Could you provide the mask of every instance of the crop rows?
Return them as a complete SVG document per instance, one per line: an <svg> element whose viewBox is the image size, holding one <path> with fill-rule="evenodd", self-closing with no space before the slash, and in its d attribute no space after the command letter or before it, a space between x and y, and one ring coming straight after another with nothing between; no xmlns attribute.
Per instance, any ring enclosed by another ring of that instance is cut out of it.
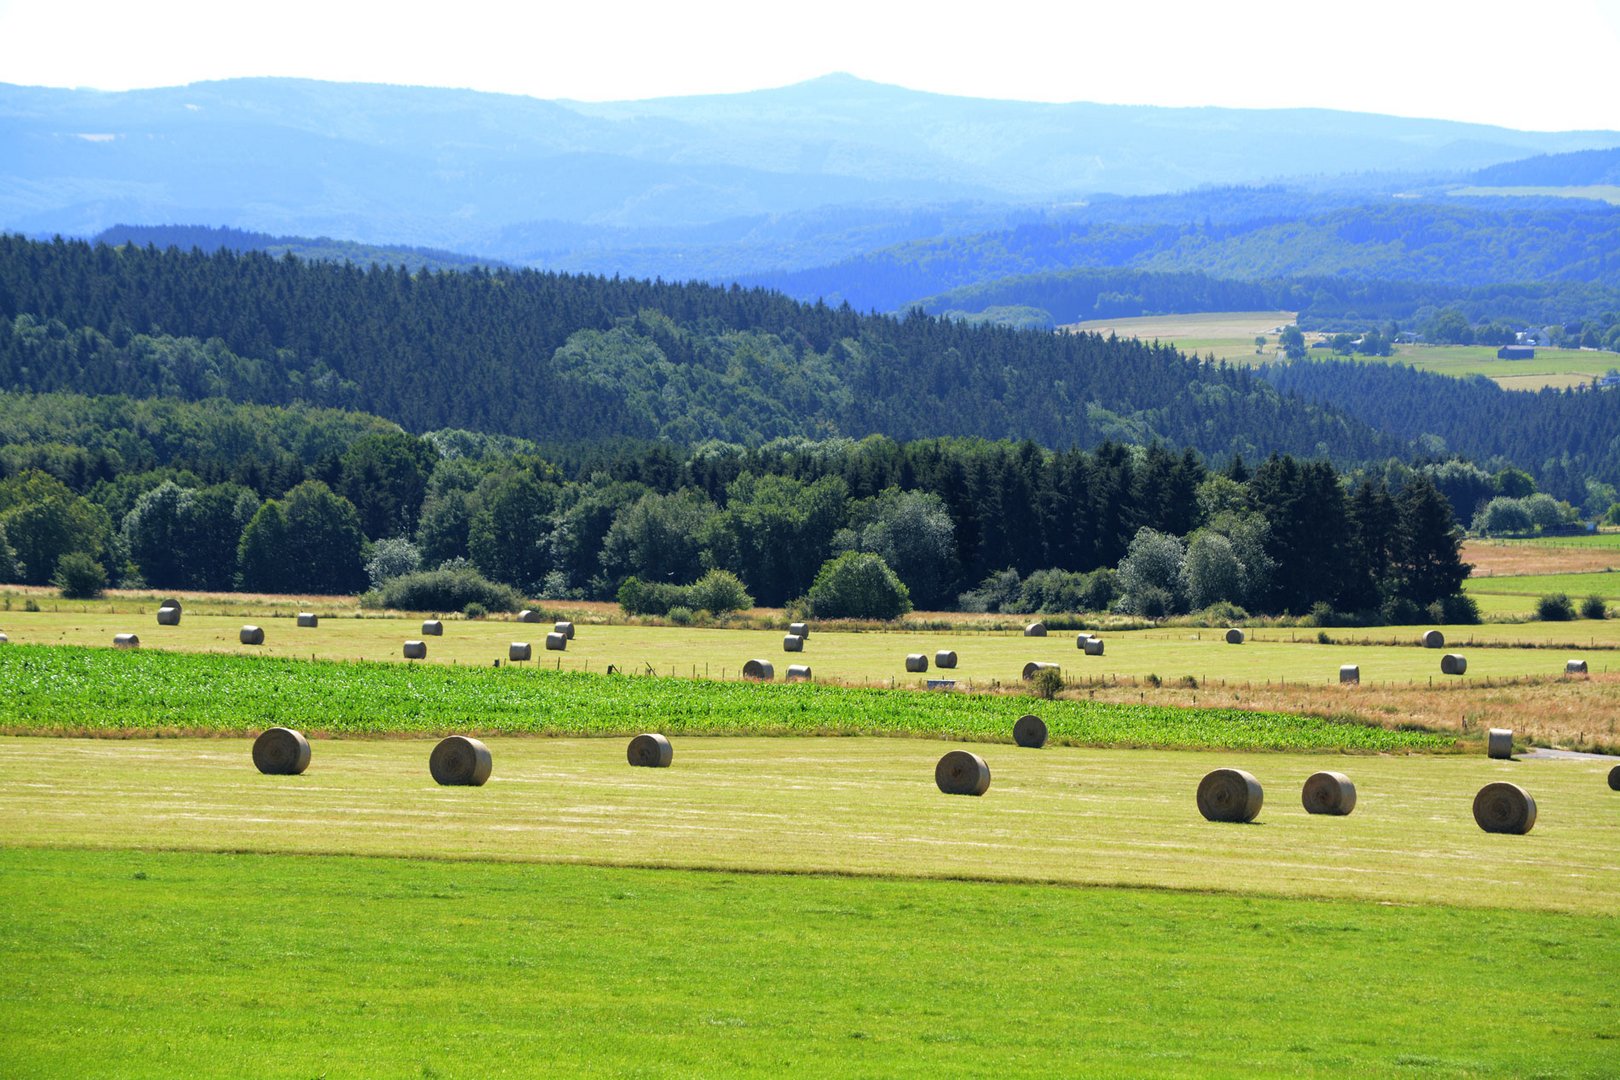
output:
<svg viewBox="0 0 1620 1080"><path fill-rule="evenodd" d="M0 650L0 731L15 734L246 733L279 724L328 735L479 733L489 734L620 735L651 729L670 734L874 734L993 740L1009 738L1012 722L1025 711L1040 712L1057 742L1091 746L1229 749L1427 751L1451 748L1450 738L1433 732L1400 730L1304 715L1226 709L1120 705L1068 700L1037 702L1023 696L883 690L809 684L761 684L488 668L318 661L12 644Z"/></svg>

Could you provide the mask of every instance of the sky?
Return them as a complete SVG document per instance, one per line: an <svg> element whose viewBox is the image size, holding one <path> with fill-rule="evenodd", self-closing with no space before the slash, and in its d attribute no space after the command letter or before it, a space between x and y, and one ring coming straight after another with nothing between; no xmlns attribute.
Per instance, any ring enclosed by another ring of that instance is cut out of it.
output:
<svg viewBox="0 0 1620 1080"><path fill-rule="evenodd" d="M488 0L358 0L0 0L0 83L119 90L243 76L283 76L462 88L589 101L735 92L786 85L834 72L944 94L1034 101L1250 107L1320 107L1480 122L1533 130L1620 129L1620 0L1541 0L1534 4L1466 4L1450 0L1363 0L1335 5L1298 0L1230 0L1226 4L1072 0L887 3L882 0L820 0L813 4L765 0L584 0L495 3Z"/></svg>

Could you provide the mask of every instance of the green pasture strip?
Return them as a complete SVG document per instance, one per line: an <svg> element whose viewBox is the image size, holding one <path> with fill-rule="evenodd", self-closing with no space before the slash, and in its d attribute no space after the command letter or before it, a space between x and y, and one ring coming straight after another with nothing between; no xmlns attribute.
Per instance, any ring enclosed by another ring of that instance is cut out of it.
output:
<svg viewBox="0 0 1620 1080"><path fill-rule="evenodd" d="M1155 891L370 859L0 849L0 1071L7 1076L231 1077L826 1076L1611 1076L1620 994L1607 974L1620 966L1620 934L1613 918L1248 898Z"/></svg>
<svg viewBox="0 0 1620 1080"><path fill-rule="evenodd" d="M1506 575L1472 578L1464 580L1464 590L1471 595L1508 595L1536 597L1562 592L1576 602L1593 594L1608 600L1620 600L1620 573L1600 571L1598 572L1531 575Z"/></svg>
<svg viewBox="0 0 1620 1080"><path fill-rule="evenodd" d="M487 737L493 774L480 788L439 787L428 774L433 739L312 740L312 764L298 777L263 776L251 765L251 738L92 739L0 737L0 836L13 845L389 856L1139 886L1287 896L1615 914L1620 911L1620 796L1608 788L1605 759L1494 761L1482 754L1324 757L1276 752L1112 750L875 738L671 738L674 762L664 770L630 767L624 739ZM1264 786L1264 805L1253 826L1210 824L1197 812L1195 794L1202 776L1219 766L1246 769ZM1486 782L1517 782L1537 800L1539 819L1528 836L1487 835L1472 820L1472 799ZM1339 819L1307 814L1300 802L1304 780L1322 768L1344 772L1358 789L1354 814ZM982 798L944 795L935 786L935 763L953 746L982 755L993 781Z"/></svg>
<svg viewBox="0 0 1620 1080"><path fill-rule="evenodd" d="M1028 696L897 691L810 684L757 684L663 677L604 676L571 672L356 662L352 663L65 647L11 645L0 649L0 731L19 733L249 732L280 724L332 735L459 732L605 735L657 730L669 734L881 734L955 738L1006 739L1016 718L1037 703ZM1400 730L1302 715L1212 708L1115 705L1084 701L1040 702L1042 714L1056 739L1080 745L1319 750L1430 751L1451 748L1453 739L1433 732Z"/></svg>
<svg viewBox="0 0 1620 1080"><path fill-rule="evenodd" d="M1509 547L1518 546L1565 548L1585 548L1620 549L1620 531L1601 531L1603 532L1482 540L1474 540L1470 543Z"/></svg>

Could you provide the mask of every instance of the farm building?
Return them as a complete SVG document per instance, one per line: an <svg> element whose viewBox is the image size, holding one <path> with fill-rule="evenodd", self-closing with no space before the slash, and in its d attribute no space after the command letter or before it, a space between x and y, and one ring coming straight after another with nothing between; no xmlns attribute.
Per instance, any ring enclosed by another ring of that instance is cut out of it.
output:
<svg viewBox="0 0 1620 1080"><path fill-rule="evenodd" d="M1524 360L1533 359L1535 355L1535 347L1522 345L1504 345L1498 349L1497 358L1505 360Z"/></svg>

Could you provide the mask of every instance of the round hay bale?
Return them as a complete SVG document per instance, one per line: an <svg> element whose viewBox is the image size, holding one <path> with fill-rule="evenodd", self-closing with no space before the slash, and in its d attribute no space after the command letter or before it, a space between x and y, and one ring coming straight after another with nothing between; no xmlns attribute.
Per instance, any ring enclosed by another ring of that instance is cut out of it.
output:
<svg viewBox="0 0 1620 1080"><path fill-rule="evenodd" d="M937 668L946 669L955 669L958 663L958 656L956 652L951 650L940 650L935 653L934 663Z"/></svg>
<svg viewBox="0 0 1620 1080"><path fill-rule="evenodd" d="M744 663L742 676L746 679L761 681L770 681L774 679L774 666L768 661L757 659L752 659Z"/></svg>
<svg viewBox="0 0 1620 1080"><path fill-rule="evenodd" d="M1013 736L1016 744L1021 747L1034 748L1042 748L1048 737L1047 724L1036 714L1024 714L1013 724Z"/></svg>
<svg viewBox="0 0 1620 1080"><path fill-rule="evenodd" d="M564 634L568 640L573 640L575 636L575 628L573 622L569 621L557 621L554 625L554 632Z"/></svg>
<svg viewBox="0 0 1620 1080"><path fill-rule="evenodd" d="M783 648L784 652L802 652L804 645L804 639L796 635L789 634L784 637L783 642Z"/></svg>
<svg viewBox="0 0 1620 1080"><path fill-rule="evenodd" d="M545 648L549 651L566 651L568 638L563 633L552 632L547 634L545 641Z"/></svg>
<svg viewBox="0 0 1620 1080"><path fill-rule="evenodd" d="M239 640L242 645L262 645L265 637L262 627L250 624L242 626L239 632Z"/></svg>
<svg viewBox="0 0 1620 1080"><path fill-rule="evenodd" d="M319 623L319 618L316 614L307 612L300 612L296 618L296 626L302 628L317 628Z"/></svg>
<svg viewBox="0 0 1620 1080"><path fill-rule="evenodd" d="M808 637L808 627L806 622L794 622L789 625L788 633L803 639Z"/></svg>
<svg viewBox="0 0 1620 1080"><path fill-rule="evenodd" d="M1350 815L1356 804L1356 790L1352 781L1344 774L1332 771L1323 771L1312 774L1306 781L1302 790L1302 802L1308 813L1341 816Z"/></svg>
<svg viewBox="0 0 1620 1080"><path fill-rule="evenodd" d="M928 659L925 654L908 654L905 660L905 670L912 673L917 672L926 672L929 666Z"/></svg>
<svg viewBox="0 0 1620 1080"><path fill-rule="evenodd" d="M785 675L785 680L790 682L795 681L810 681L812 678L812 668L806 665L792 665L787 668Z"/></svg>
<svg viewBox="0 0 1620 1080"><path fill-rule="evenodd" d="M530 609L523 609L518 616L518 621L525 623L537 623L541 622L540 612Z"/></svg>
<svg viewBox="0 0 1620 1080"><path fill-rule="evenodd" d="M1229 644L1243 644L1245 641L1245 633L1242 629L1236 628L1229 628L1225 634L1225 642Z"/></svg>
<svg viewBox="0 0 1620 1080"><path fill-rule="evenodd" d="M1512 753L1513 731L1509 729L1492 728L1488 730L1487 747L1488 758L1506 760L1511 759Z"/></svg>
<svg viewBox="0 0 1620 1080"><path fill-rule="evenodd" d="M1253 821L1260 811L1263 800L1263 790L1254 775L1242 770L1222 768L1208 773L1199 784L1196 798L1198 809L1204 818L1213 822L1247 823Z"/></svg>
<svg viewBox="0 0 1620 1080"><path fill-rule="evenodd" d="M1436 649L1443 648L1445 644L1445 638L1442 632L1438 630L1431 629L1422 634L1420 640L1423 647L1427 648Z"/></svg>
<svg viewBox="0 0 1620 1080"><path fill-rule="evenodd" d="M1565 673L1570 675L1577 674L1584 675L1588 674L1588 666L1586 660L1575 659L1571 659L1566 662Z"/></svg>
<svg viewBox="0 0 1620 1080"><path fill-rule="evenodd" d="M1043 637L1047 636L1047 629L1044 623L1037 621L1026 626L1024 630L1024 636L1029 637Z"/></svg>
<svg viewBox="0 0 1620 1080"><path fill-rule="evenodd" d="M1615 765L1610 771L1608 775L1608 784L1611 790L1620 791L1620 765Z"/></svg>
<svg viewBox="0 0 1620 1080"><path fill-rule="evenodd" d="M1090 637L1083 646L1084 654L1088 656L1100 656L1104 655L1104 643L1102 639L1097 637Z"/></svg>
<svg viewBox="0 0 1620 1080"><path fill-rule="evenodd" d="M177 613L183 611L181 602L173 598L164 598L160 603L160 609L165 607L174 609Z"/></svg>
<svg viewBox="0 0 1620 1080"><path fill-rule="evenodd" d="M1461 676L1466 673L1467 665L1466 657L1461 654L1447 654L1442 657L1441 666L1442 674Z"/></svg>
<svg viewBox="0 0 1620 1080"><path fill-rule="evenodd" d="M427 654L426 643L420 640L406 640L403 647L403 655L405 659L425 659Z"/></svg>
<svg viewBox="0 0 1620 1080"><path fill-rule="evenodd" d="M1528 833L1535 823L1537 811L1534 799L1518 785L1505 782L1493 782L1482 787L1474 799L1473 812L1476 822L1484 831L1493 833L1522 834Z"/></svg>
<svg viewBox="0 0 1620 1080"><path fill-rule="evenodd" d="M512 642L509 646L509 661L529 661L532 656L531 644L527 642Z"/></svg>
<svg viewBox="0 0 1620 1080"><path fill-rule="evenodd" d="M1359 666L1347 664L1341 666L1339 670L1339 680L1342 684L1359 685L1360 677Z"/></svg>
<svg viewBox="0 0 1620 1080"><path fill-rule="evenodd" d="M140 643L138 635L131 633L116 634L113 643L116 648L120 648L131 649L140 647Z"/></svg>
<svg viewBox="0 0 1620 1080"><path fill-rule="evenodd" d="M661 734L648 733L639 735L633 738L628 745L627 754L628 763L632 766L645 767L669 767L672 760L672 746L666 737Z"/></svg>
<svg viewBox="0 0 1620 1080"><path fill-rule="evenodd" d="M181 612L179 608L164 606L157 610L157 621L159 625L169 626L180 625Z"/></svg>
<svg viewBox="0 0 1620 1080"><path fill-rule="evenodd" d="M980 756L964 750L954 750L945 754L936 765L935 780L941 792L949 794L980 796L989 788L991 779L989 767Z"/></svg>
<svg viewBox="0 0 1620 1080"><path fill-rule="evenodd" d="M1046 670L1059 670L1059 665L1055 663L1035 662L1029 662L1024 667L1022 671L1022 679L1026 681L1032 680L1039 671Z"/></svg>
<svg viewBox="0 0 1620 1080"><path fill-rule="evenodd" d="M4 633L0 631L0 644L8 643L10 638Z"/></svg>
<svg viewBox="0 0 1620 1080"><path fill-rule="evenodd" d="M255 739L252 748L252 761L260 773L271 775L295 775L303 773L311 761L311 749L304 735L296 730L283 727L273 727L266 730Z"/></svg>
<svg viewBox="0 0 1620 1080"><path fill-rule="evenodd" d="M427 620L422 623L421 630L424 636L443 636L443 624L441 620Z"/></svg>
<svg viewBox="0 0 1620 1080"><path fill-rule="evenodd" d="M429 767L433 779L443 786L482 786L491 775L492 757L487 747L479 740L462 736L450 736L439 742L431 753Z"/></svg>

